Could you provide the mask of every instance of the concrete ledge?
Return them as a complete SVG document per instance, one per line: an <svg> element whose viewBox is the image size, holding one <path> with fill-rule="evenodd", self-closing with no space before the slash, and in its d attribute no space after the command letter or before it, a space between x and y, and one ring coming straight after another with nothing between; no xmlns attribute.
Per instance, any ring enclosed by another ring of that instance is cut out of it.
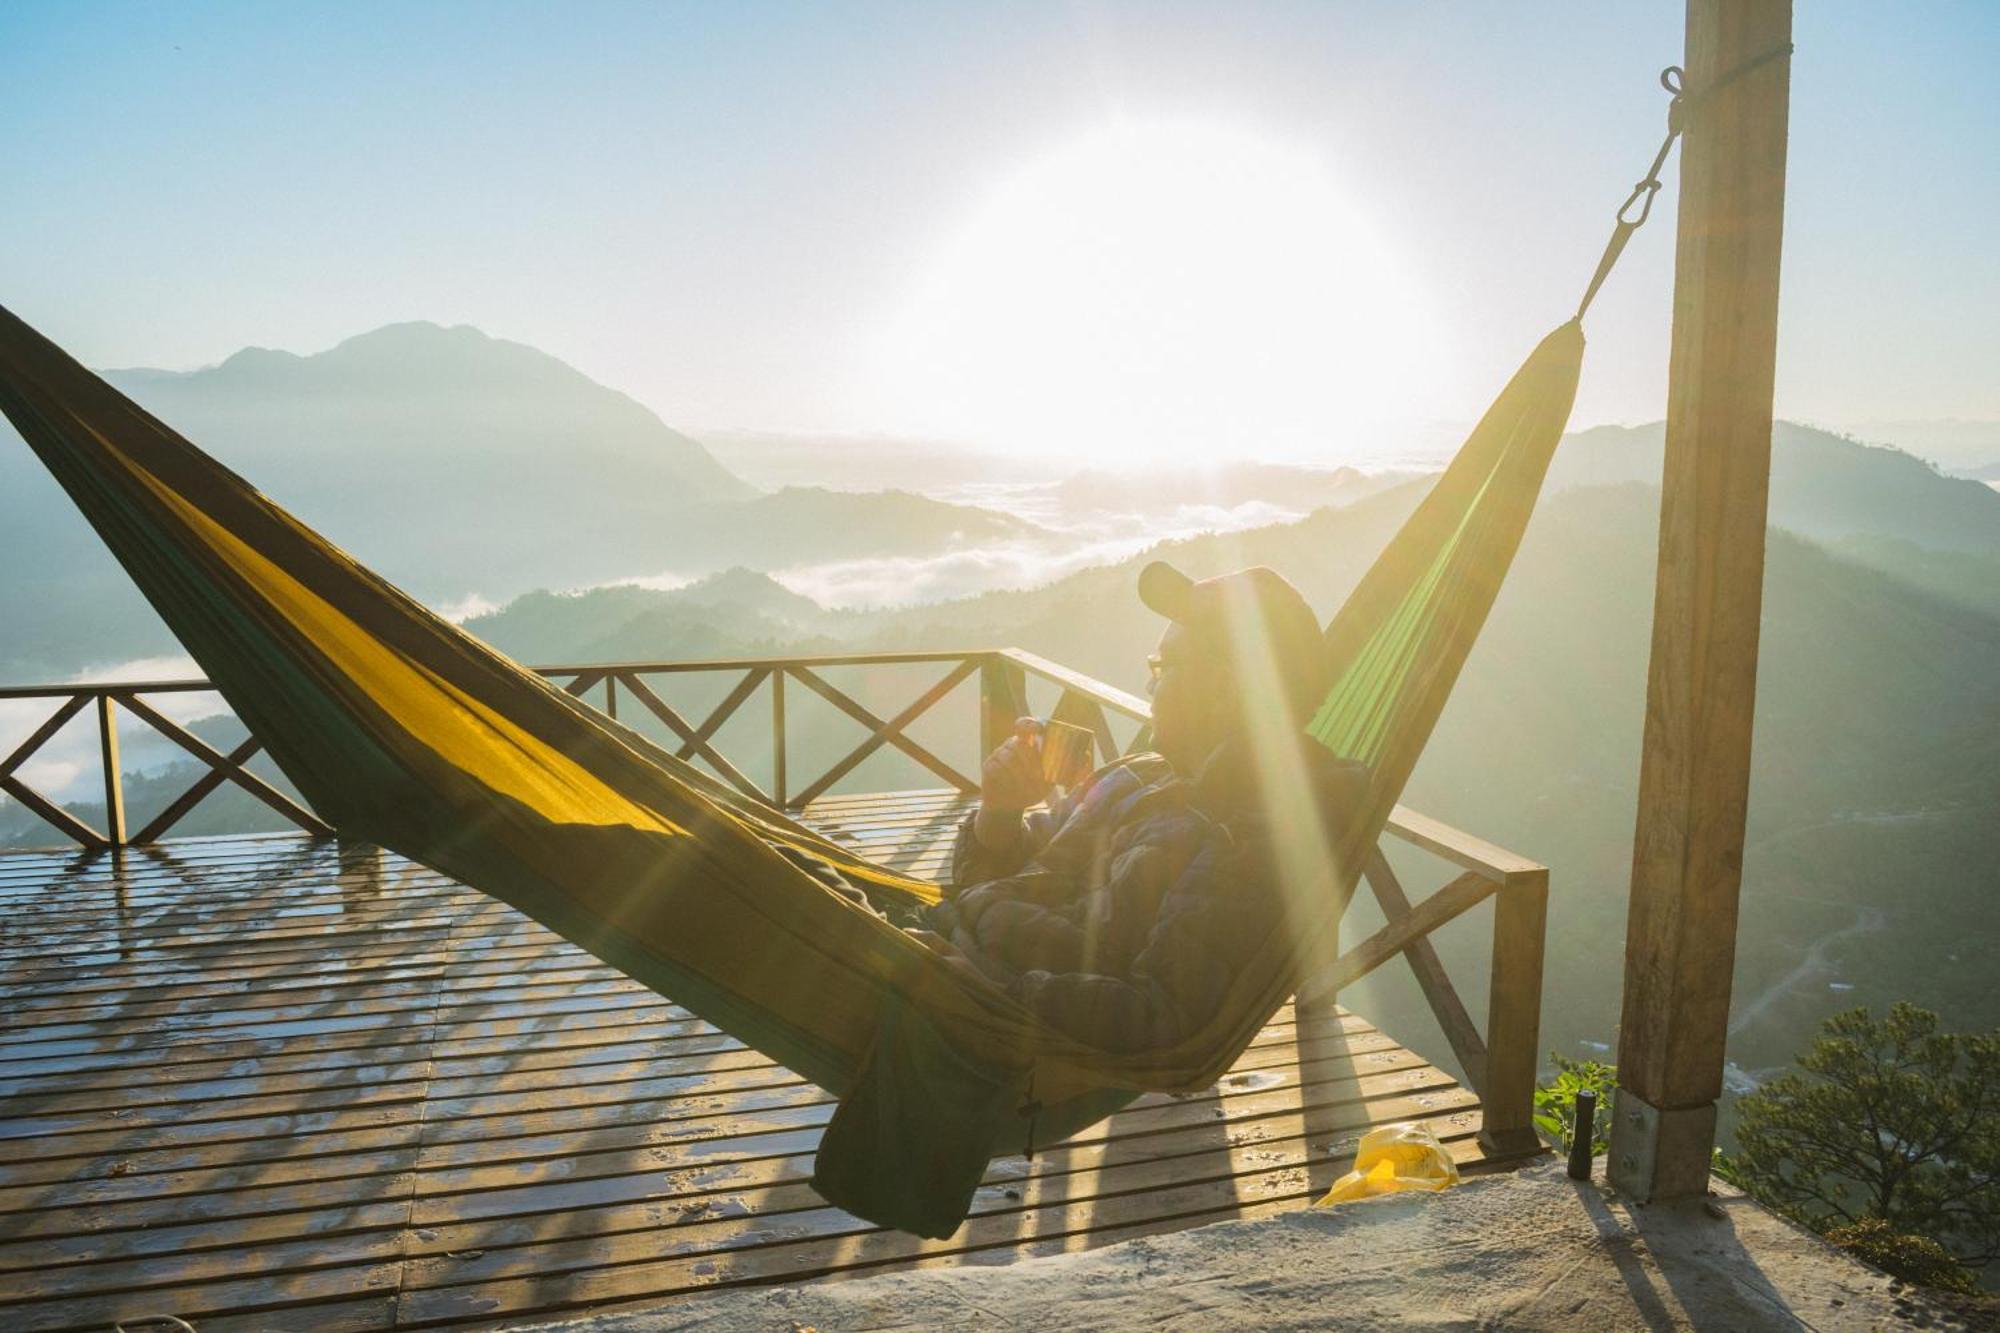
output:
<svg viewBox="0 0 2000 1333"><path fill-rule="evenodd" d="M1264 1328L1449 1329L1498 1326L1513 1329L1763 1330L1992 1327L1988 1319L1932 1300L1867 1267L1719 1183L1709 1200L1644 1207L1628 1206L1600 1186L1572 1182L1550 1161L1507 1174L1478 1178L1443 1194L1403 1194L1331 1209L1228 1223L1033 1262L881 1274L852 1280L734 1290L642 1310L604 1312L543 1327L575 1333L654 1333L701 1328L705 1333L992 1326L1080 1329L1253 1326Z"/></svg>

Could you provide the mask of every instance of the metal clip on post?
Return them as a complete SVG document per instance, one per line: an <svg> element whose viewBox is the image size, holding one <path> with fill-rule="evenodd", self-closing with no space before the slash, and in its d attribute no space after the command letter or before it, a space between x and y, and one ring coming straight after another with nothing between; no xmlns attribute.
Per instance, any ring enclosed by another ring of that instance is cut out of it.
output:
<svg viewBox="0 0 2000 1333"><path fill-rule="evenodd" d="M1656 196L1663 187L1660 172L1683 126L1683 72L1679 66L1669 66L1660 73L1660 85L1671 94L1667 117L1667 131L1645 175L1636 184L1616 214L1616 226L1575 314L1575 320L1581 320L1619 258L1631 235L1648 219Z"/></svg>
<svg viewBox="0 0 2000 1333"><path fill-rule="evenodd" d="M1679 66L1668 66L1660 72L1659 83L1672 96L1668 105L1666 134L1644 177L1637 182L1616 215L1616 226L1573 318L1581 320L1616 263L1632 233L1646 222L1658 193L1664 186L1659 174L1675 142L1684 129L1689 114L1724 89L1763 65L1789 57L1794 49L1789 43L1756 56L1691 94L1684 91L1685 72Z"/></svg>

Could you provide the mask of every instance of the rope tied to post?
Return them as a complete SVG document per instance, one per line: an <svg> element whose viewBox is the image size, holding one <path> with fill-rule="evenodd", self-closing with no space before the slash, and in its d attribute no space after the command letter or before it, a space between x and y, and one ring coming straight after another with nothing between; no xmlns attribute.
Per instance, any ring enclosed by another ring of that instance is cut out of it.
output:
<svg viewBox="0 0 2000 1333"><path fill-rule="evenodd" d="M1687 124L1689 116L1727 88L1762 66L1791 56L1794 44L1786 43L1747 60L1698 91L1684 91L1685 71L1679 66L1666 66L1659 75L1660 85L1670 94L1666 133L1648 169L1616 212L1614 229L1573 318L1582 319L1621 255L1632 234L1648 220L1656 197L1664 184L1660 177L1661 169Z"/></svg>

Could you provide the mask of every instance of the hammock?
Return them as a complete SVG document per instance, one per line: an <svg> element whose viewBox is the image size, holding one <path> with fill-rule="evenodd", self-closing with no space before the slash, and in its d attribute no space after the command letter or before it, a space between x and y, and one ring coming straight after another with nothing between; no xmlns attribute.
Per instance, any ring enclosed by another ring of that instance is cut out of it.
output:
<svg viewBox="0 0 2000 1333"><path fill-rule="evenodd" d="M1576 392L1584 338L1575 319L1548 335L1520 369L1325 631L1335 682L1309 728L1319 743L1368 765L1373 780L1359 808L1330 813L1324 864L1286 880L1290 920L1269 935L1208 1024L1171 1047L1127 1054L1096 1050L1045 1026L995 988L975 984L925 946L808 875L781 848L819 856L889 900L935 902L938 888L868 861L776 811L755 804L517 665L375 575L0 308L0 405L223 696L324 820L345 836L374 842L494 896L843 1099L821 1143L813 1183L828 1200L874 1222L940 1238L957 1230L988 1159L1021 1148L1031 1131L1051 1142L1095 1121L1143 1090L1197 1091L1226 1071L1292 990L1338 918L1475 640L1523 532Z"/></svg>

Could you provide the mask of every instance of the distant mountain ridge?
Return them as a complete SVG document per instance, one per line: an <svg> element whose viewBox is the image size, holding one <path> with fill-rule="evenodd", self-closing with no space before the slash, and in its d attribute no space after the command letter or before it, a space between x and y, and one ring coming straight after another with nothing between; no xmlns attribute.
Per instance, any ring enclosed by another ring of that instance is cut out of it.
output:
<svg viewBox="0 0 2000 1333"><path fill-rule="evenodd" d="M436 455L457 463L503 455L512 464L542 465L524 481L562 483L581 469L614 465L638 469L633 482L674 488L680 502L741 498L755 492L716 461L700 443L668 427L649 409L543 351L462 326L412 322L384 326L309 355L247 347L214 366L187 372L140 369L104 371L104 377L212 451L240 457L246 466L304 466L317 456L331 463L307 474L312 481L340 483L337 470L356 459L414 451L416 463Z"/></svg>
<svg viewBox="0 0 2000 1333"><path fill-rule="evenodd" d="M848 493L801 487L763 495L637 401L541 351L469 328L418 322L386 326L309 355L249 347L206 369L184 372L139 368L104 372L109 381L364 562L432 605L509 598L536 587L568 587L663 575L686 578L743 564L767 570L808 561L933 552L954 543L1033 537L1035 528L1006 515L902 493ZM172 640L38 461L0 424L0 524L10 575L0 586L0 678L62 676L84 665L172 651Z"/></svg>
<svg viewBox="0 0 2000 1333"><path fill-rule="evenodd" d="M2000 555L2000 493L1974 480L1946 475L1920 459L1892 446L1868 444L1812 427L1779 420L1773 428L1770 492L1770 522L1815 540L1832 541L1861 536L1909 540L1934 549ZM1634 427L1602 426L1578 432L1564 441L1550 470L1549 489L1640 482L1658 485L1663 466L1664 423Z"/></svg>

